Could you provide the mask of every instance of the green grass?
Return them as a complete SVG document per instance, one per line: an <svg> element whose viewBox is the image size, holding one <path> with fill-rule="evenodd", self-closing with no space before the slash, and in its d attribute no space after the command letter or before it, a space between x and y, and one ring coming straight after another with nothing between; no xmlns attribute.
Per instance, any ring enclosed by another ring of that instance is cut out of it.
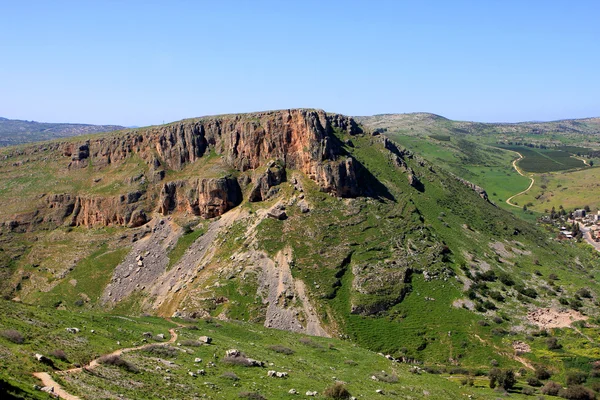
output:
<svg viewBox="0 0 600 400"><path fill-rule="evenodd" d="M79 263L68 276L68 278L64 279L48 292L40 292L32 295L32 301L40 303L51 304L61 304L70 309L77 309L75 302L81 300L85 304L87 308L95 306L103 291L106 286L110 281L114 269L124 258L130 249L124 248L109 251L106 245L105 245Z"/></svg>
<svg viewBox="0 0 600 400"><path fill-rule="evenodd" d="M168 270L180 260L183 256L188 248L200 237L207 231L205 225L196 227L196 229L189 232L183 234L179 239L176 245L170 250L168 254L169 262L167 269Z"/></svg>
<svg viewBox="0 0 600 400"><path fill-rule="evenodd" d="M410 373L411 365L394 363L375 353L363 349L350 342L335 339L311 338L289 332L270 330L254 324L206 320L193 323L181 321L186 325L195 325L195 330L179 328L178 342L194 341L202 334L213 338L212 344L198 347L174 346L176 356L167 358L173 365L167 365L143 350L121 356L141 371L136 373L112 366L101 366L89 373L72 374L68 377L53 375L68 392L86 398L112 397L119 394L129 398L159 399L167 393L169 398L189 398L205 395L213 398L234 399L242 392L259 393L269 399L298 397L287 393L292 387L302 395L308 390L316 390L321 398L324 391L336 381L343 381L352 395L361 398L373 398L377 389L383 389L387 398L430 398L461 399L468 395L482 399L493 399L497 394L482 385L464 387L443 375ZM14 344L0 337L3 358L10 362L0 364L0 380L10 383L20 392L20 398L48 398L31 388L38 382L30 374L35 371L51 369L33 360L31 354L41 351L52 359L59 369L69 368L73 362L84 361L123 346L133 346L141 343L142 332L165 333L173 324L157 318L137 318L113 316L96 313L80 314L27 306L1 301L0 330L11 327L20 331L26 337L25 344ZM238 349L249 357L266 362L266 368L251 368L227 364L222 361L226 351L233 348ZM398 377L397 383L375 382L371 376L382 371ZM54 349L65 350L68 361L60 361L49 354ZM291 355L275 352L270 348L275 345L283 345L295 351ZM267 377L267 370L288 372L286 379ZM206 376L191 377L187 372L205 369ZM66 332L64 327L79 327L82 331L75 335ZM223 374L236 374L239 380L233 381ZM202 363L193 362L201 357ZM521 398L516 392L512 397Z"/></svg>
<svg viewBox="0 0 600 400"><path fill-rule="evenodd" d="M502 146L502 148L518 152L522 154L524 158L518 162L518 166L525 172L540 173L568 170L573 169L584 168L585 164L580 160L573 158L570 153L560 150L539 149L522 146Z"/></svg>

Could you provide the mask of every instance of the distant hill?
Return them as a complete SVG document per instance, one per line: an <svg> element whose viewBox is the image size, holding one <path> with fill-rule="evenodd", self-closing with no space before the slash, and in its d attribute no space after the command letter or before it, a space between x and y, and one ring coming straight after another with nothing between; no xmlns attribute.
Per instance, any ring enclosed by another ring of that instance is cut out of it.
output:
<svg viewBox="0 0 600 400"><path fill-rule="evenodd" d="M406 114L383 114L371 116L354 117L358 122L373 130L378 129L382 132L399 133L413 135L447 134L452 135L460 134L481 135L496 135L500 134L511 135L523 135L528 134L541 135L548 134L571 135L575 134L594 135L600 135L600 118L573 119L544 122L535 121L515 123L488 123L465 121L454 121L441 116L429 113L408 113Z"/></svg>
<svg viewBox="0 0 600 400"><path fill-rule="evenodd" d="M125 127L116 125L97 125L83 124L61 123L45 123L33 121L15 120L0 117L0 147L53 139L74 136L125 129Z"/></svg>

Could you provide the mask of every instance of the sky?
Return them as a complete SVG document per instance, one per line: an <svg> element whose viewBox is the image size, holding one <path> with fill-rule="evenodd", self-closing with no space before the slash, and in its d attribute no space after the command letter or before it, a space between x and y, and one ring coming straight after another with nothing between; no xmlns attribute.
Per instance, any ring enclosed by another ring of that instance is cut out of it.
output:
<svg viewBox="0 0 600 400"><path fill-rule="evenodd" d="M18 1L0 0L0 117L51 122L70 122L143 126L207 115L305 107L352 115L369 115L385 113L431 112L453 119L489 122L511 122L600 116L600 2L596 0L561 1L513 0L433 1L325 1L260 1L134 1Z"/></svg>

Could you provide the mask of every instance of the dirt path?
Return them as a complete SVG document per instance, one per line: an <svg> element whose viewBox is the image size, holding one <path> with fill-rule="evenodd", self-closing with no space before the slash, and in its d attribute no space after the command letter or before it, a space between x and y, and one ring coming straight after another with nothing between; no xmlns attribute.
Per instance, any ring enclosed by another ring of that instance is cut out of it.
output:
<svg viewBox="0 0 600 400"><path fill-rule="evenodd" d="M517 166L517 162L523 159L524 158L521 153L514 151L512 152L516 153L519 157L520 158L513 160L512 165L513 167L519 175L529 178L531 181L529 187L523 191L516 194L512 196L506 200L506 203L514 207L521 207L513 203L512 204L512 199L518 196L526 193L531 189L535 182L534 178L530 176L526 176Z"/></svg>
<svg viewBox="0 0 600 400"><path fill-rule="evenodd" d="M99 366L99 359L108 356L119 356L125 353L133 351L142 350L151 346L165 346L173 343L177 340L178 336L175 330L173 328L169 330L171 336L169 340L170 341L158 343L151 343L135 347L118 349L112 352L92 360L89 364L82 367L65 370L56 372L57 375L64 375L81 372L84 370L88 371L94 369ZM44 387L53 387L53 393L60 398L67 400L81 400L78 396L71 395L64 390L61 385L54 380L49 373L43 372L36 372L32 375L41 380ZM180 326L182 325L178 324L176 325Z"/></svg>

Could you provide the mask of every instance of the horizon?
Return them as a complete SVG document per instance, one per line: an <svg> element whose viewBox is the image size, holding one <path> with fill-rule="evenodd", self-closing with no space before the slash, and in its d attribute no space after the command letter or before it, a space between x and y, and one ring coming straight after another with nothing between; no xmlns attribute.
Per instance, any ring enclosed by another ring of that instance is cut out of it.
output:
<svg viewBox="0 0 600 400"><path fill-rule="evenodd" d="M307 107L300 107L296 108L287 108L267 110L258 110L246 112L234 113L227 113L204 115L192 117L185 117L177 120L169 121L148 125L124 125L117 123L99 123L95 124L83 122L55 121L42 121L27 119L12 118L0 115L0 120L17 121L23 122L38 123L82 125L115 126L120 126L129 129L143 128L153 126L166 125L189 119L195 119L228 115L239 115L274 111L300 109L318 109ZM511 122L501 121L489 121L461 120L452 118L435 113L423 111L418 111L402 113L381 113L369 115L349 115L325 110L321 110L329 114L339 114L348 116L353 118L374 117L378 116L395 115L428 114L436 116L456 122L465 122L491 124L515 124L538 123L548 123L564 121L568 121L592 119L599 119L600 116L594 116L575 118L564 118L553 120L527 120Z"/></svg>
<svg viewBox="0 0 600 400"><path fill-rule="evenodd" d="M557 1L505 2L437 1L415 4L385 0L374 4L334 1L324 4L311 0L298 5L272 1L211 3L207 2L128 2L84 3L67 0L50 4L36 0L2 5L1 10L10 17L1 25L3 62L0 66L0 113L10 119L80 123L148 126L203 115L217 115L265 110L314 107L346 115L428 112L461 121L508 123L590 118L600 113L596 67L600 62L598 43L600 28L595 20L600 4L591 0L572 3Z"/></svg>

